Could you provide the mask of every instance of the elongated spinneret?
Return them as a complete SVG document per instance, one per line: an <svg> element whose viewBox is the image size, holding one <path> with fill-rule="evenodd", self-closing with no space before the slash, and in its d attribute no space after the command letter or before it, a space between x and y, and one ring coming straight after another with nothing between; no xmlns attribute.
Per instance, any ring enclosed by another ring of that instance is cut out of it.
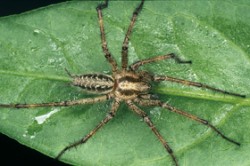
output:
<svg viewBox="0 0 250 166"><path fill-rule="evenodd" d="M74 76L73 75L73 80L72 84L75 86L81 87L82 88L88 92L92 93L105 94L110 93L113 89L114 85L114 81L112 77L108 75L100 74L84 74L86 75Z"/></svg>

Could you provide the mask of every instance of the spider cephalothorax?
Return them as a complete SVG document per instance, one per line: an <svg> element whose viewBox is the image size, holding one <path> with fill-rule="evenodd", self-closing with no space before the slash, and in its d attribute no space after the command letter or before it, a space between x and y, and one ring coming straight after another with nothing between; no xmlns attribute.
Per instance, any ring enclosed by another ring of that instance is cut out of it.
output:
<svg viewBox="0 0 250 166"><path fill-rule="evenodd" d="M130 72L124 71L121 72L115 75L115 79L114 92L115 96L120 99L125 100L131 100L136 98L140 95L148 92L151 87L147 78L147 77L146 73L142 72L137 72L139 73L128 71ZM143 75L144 73L144 77Z"/></svg>
<svg viewBox="0 0 250 166"><path fill-rule="evenodd" d="M115 116L121 102L123 102L136 114L140 116L151 129L156 136L170 155L175 165L179 165L173 152L168 143L158 131L148 116L140 107L145 106L155 106L163 108L200 123L209 127L224 139L239 146L241 144L227 137L223 134L214 126L207 121L196 116L178 109L168 104L163 102L153 95L154 94L149 93L151 88L151 82L169 81L195 87L208 89L225 94L244 98L245 95L238 94L215 88L205 84L185 80L168 76L158 76L145 71L139 70L140 66L151 63L163 60L172 59L178 63L191 64L191 61L185 61L180 59L179 57L172 53L153 57L135 62L128 66L128 44L130 36L138 15L142 9L145 0L143 0L134 11L126 34L122 46L122 53L121 69L119 69L116 61L108 50L104 29L102 13L102 9L108 7L108 1L98 5L96 9L97 11L101 35L102 49L107 60L111 66L112 70L112 75L98 74L73 75L66 71L72 79L72 85L80 87L90 93L94 93L99 96L94 97L60 102L56 102L36 104L0 104L0 107L17 108L48 107L68 106L84 104L91 104L112 99L111 109L105 118L92 130L86 136L75 142L65 147L56 157L58 159L68 150L79 145L84 143Z"/></svg>

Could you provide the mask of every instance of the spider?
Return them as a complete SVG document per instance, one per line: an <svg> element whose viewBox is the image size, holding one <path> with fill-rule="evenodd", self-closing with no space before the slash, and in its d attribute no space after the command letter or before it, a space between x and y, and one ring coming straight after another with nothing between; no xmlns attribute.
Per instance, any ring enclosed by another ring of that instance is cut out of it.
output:
<svg viewBox="0 0 250 166"><path fill-rule="evenodd" d="M173 53L164 55L160 55L150 58L138 61L128 65L128 43L136 20L144 5L144 0L141 0L140 4L134 9L129 27L128 27L122 46L121 54L122 58L121 63L121 69L119 69L116 61L109 51L106 40L103 21L102 10L108 7L108 0L103 3L99 4L96 8L98 16L101 37L102 49L105 57L112 69L112 75L100 74L95 74L73 75L66 69L67 74L72 78L72 85L79 87L90 93L100 94L98 96L91 98L87 98L75 100L71 100L60 102L41 103L31 104L0 104L0 107L15 108L53 107L64 107L76 105L97 103L113 99L111 108L105 118L93 129L85 136L77 141L70 144L60 151L56 157L58 160L64 153L72 148L85 143L100 129L112 119L115 117L115 116L122 101L136 114L142 118L156 136L172 159L174 165L179 166L178 161L173 151L168 142L159 132L156 128L148 115L139 107L148 106L157 106L175 113L207 126L227 141L239 146L241 144L226 136L206 120L176 108L167 103L163 102L155 95L150 93L151 87L151 82L155 82L168 81L210 90L228 95L245 98L246 96L241 94L230 92L209 86L198 82L194 82L168 76L161 76L152 74L146 71L139 70L140 67L147 64L165 60L172 59L181 64L191 64L192 62L188 60L183 60Z"/></svg>

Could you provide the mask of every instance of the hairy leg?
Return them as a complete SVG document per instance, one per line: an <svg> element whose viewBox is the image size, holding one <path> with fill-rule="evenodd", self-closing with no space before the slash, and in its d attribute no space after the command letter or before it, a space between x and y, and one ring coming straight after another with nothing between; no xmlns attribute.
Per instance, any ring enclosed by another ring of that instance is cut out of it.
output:
<svg viewBox="0 0 250 166"><path fill-rule="evenodd" d="M229 95L234 96L245 98L246 96L241 94L230 92L216 88L212 87L208 85L197 82L194 82L186 80L181 79L168 76L154 76L153 79L153 81L158 81L156 82L163 81L167 81L174 82L190 86L194 86L199 88L203 88L218 92Z"/></svg>
<svg viewBox="0 0 250 166"><path fill-rule="evenodd" d="M136 21L136 19L142 9L144 2L144 0L142 0L139 6L134 10L133 15L131 19L131 21L126 34L123 42L122 49L122 69L125 70L127 69L128 59L128 44L129 38L132 32L133 27Z"/></svg>
<svg viewBox="0 0 250 166"><path fill-rule="evenodd" d="M155 62L168 59L173 59L178 63L186 63L190 64L193 62L189 61L185 61L181 59L176 55L173 53L169 53L171 54L157 56L150 58L142 60L135 62L129 66L130 70L134 71L138 70L139 67L146 64Z"/></svg>
<svg viewBox="0 0 250 166"><path fill-rule="evenodd" d="M142 106L157 106L168 109L169 111L174 112L178 114L188 118L190 119L198 122L209 127L210 128L218 134L224 139L239 146L241 144L235 141L230 138L229 138L220 132L216 127L211 124L206 120L202 119L197 116L191 114L183 111L172 106L166 103L164 103L158 100L136 100L137 103Z"/></svg>
<svg viewBox="0 0 250 166"><path fill-rule="evenodd" d="M76 100L72 100L59 102L43 103L27 104L18 104L20 103L14 104L0 104L0 107L7 108L27 108L44 107L52 107L69 106L85 104L91 104L105 101L112 98L113 96L109 94L107 94L105 95L92 98L88 98Z"/></svg>
<svg viewBox="0 0 250 166"><path fill-rule="evenodd" d="M178 166L178 163L176 158L174 154L173 155L173 151L168 144L164 139L157 129L156 129L154 125L146 113L135 105L130 101L127 101L126 103L130 109L138 115L143 118L144 122L150 127L153 132L157 137L160 141L164 147L170 155L172 157L172 161L173 160L175 165Z"/></svg>
<svg viewBox="0 0 250 166"><path fill-rule="evenodd" d="M98 15L100 29L101 35L102 49L105 55L105 57L109 63L110 63L112 68L113 74L116 73L117 69L117 63L109 51L107 45L105 34L103 21L102 10L103 9L108 7L108 0L106 0L105 3L103 3L99 4L96 8Z"/></svg>
<svg viewBox="0 0 250 166"><path fill-rule="evenodd" d="M56 157L56 159L58 159L68 150L74 147L77 147L78 145L86 143L96 132L111 120L115 115L117 111L120 104L120 102L115 100L112 104L112 107L110 111L102 121L92 130L84 137L78 141L75 142L65 147Z"/></svg>

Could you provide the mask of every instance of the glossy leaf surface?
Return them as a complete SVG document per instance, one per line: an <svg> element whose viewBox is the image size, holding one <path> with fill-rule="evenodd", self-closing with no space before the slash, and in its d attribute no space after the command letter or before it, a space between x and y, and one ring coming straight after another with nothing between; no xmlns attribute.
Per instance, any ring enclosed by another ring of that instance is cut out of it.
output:
<svg viewBox="0 0 250 166"><path fill-rule="evenodd" d="M237 98L209 91L167 82L154 85L152 92L159 93L160 99L176 107L208 120L229 137L241 143L240 148L227 142L208 128L193 121L159 108L143 108L150 116L156 127L168 142L174 151L181 166L188 165L214 165L246 166L250 164L249 128L250 110L249 88L250 76L250 15L249 11L250 5L248 1L232 2L212 1L146 1L143 10L136 23L129 47L129 63L150 57L174 52L184 59L192 60L193 65L184 65L176 64L173 60L148 65L141 68L156 74L167 75L208 84L212 86L247 95L246 99ZM95 8L99 2L73 1L44 8L19 15L1 18L0 23L0 103L36 103L68 100L92 96L74 87L69 86L70 81L64 69L65 67L74 74L95 73L110 73L110 67L102 54L97 16ZM51 157L55 157L65 146L83 137L104 118L110 107L110 102L91 105L86 105L63 108L15 109L6 109L0 108L0 131L12 138ZM122 105L119 109L117 116L85 144L66 153L61 159L65 162L77 165L165 165L173 165L170 157L152 132L142 120L127 109L126 105ZM104 10L104 21L109 49L120 64L120 55L122 43L133 11L139 2L111 1L109 8Z"/></svg>

